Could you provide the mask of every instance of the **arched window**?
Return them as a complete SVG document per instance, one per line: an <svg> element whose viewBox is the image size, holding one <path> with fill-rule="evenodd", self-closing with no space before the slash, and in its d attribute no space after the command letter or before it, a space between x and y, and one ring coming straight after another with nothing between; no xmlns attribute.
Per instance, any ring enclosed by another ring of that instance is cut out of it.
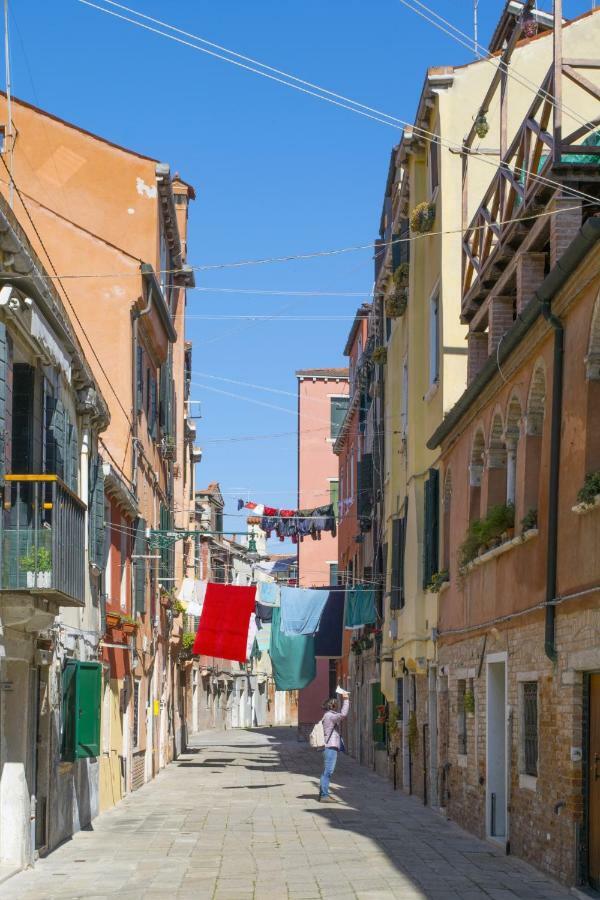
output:
<svg viewBox="0 0 600 900"><path fill-rule="evenodd" d="M450 468L445 473L443 499L443 543L442 547L443 553L442 564L441 568L449 572L450 564L450 538L451 516L452 484L452 473Z"/></svg>
<svg viewBox="0 0 600 900"><path fill-rule="evenodd" d="M587 383L586 438L585 473L586 474L600 470L600 294L595 302L591 320L590 337L587 355L585 359Z"/></svg>
<svg viewBox="0 0 600 900"><path fill-rule="evenodd" d="M524 472L525 470L523 504L525 515L531 510L538 511L540 473L543 429L545 413L546 391L546 379L545 366L543 360L537 360L530 383L525 423Z"/></svg>
<svg viewBox="0 0 600 900"><path fill-rule="evenodd" d="M493 419L487 455L487 510L496 505L506 503L507 497L507 455L502 418L500 412L496 412Z"/></svg>
<svg viewBox="0 0 600 900"><path fill-rule="evenodd" d="M517 475L518 463L522 413L521 404L517 396L513 395L509 403L504 434L506 450L507 481L506 490L506 502L517 506Z"/></svg>
<svg viewBox="0 0 600 900"><path fill-rule="evenodd" d="M469 469L469 521L471 522L481 517L481 487L484 461L485 441L483 430L480 428L476 432L471 453Z"/></svg>

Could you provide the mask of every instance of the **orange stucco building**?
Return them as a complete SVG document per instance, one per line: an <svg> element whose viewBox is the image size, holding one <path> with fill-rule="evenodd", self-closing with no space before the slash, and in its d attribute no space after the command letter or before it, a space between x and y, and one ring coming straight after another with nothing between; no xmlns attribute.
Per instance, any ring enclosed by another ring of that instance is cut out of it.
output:
<svg viewBox="0 0 600 900"><path fill-rule="evenodd" d="M99 654L104 666L100 771L100 808L104 808L151 777L181 749L183 728L177 660L181 619L167 594L179 585L187 566L194 566L192 543L173 545L148 540L147 530L193 527L193 474L198 455L193 446L195 430L189 419L190 345L185 342L185 288L193 284L193 274L185 262L188 204L195 191L170 172L168 165L112 143L14 98L12 104L15 137L12 149L15 213L60 293L111 413L110 425L101 438L99 479L105 490L104 519L97 524L106 530L104 558L95 570L101 602L102 632ZM6 97L0 94L0 106L6 120ZM2 178L2 191L8 196L7 178Z"/></svg>

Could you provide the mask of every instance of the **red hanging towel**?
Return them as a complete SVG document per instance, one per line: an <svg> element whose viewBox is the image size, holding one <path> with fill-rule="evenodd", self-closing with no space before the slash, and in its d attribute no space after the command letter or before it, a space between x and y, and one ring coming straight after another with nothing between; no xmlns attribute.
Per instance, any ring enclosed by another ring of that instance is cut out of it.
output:
<svg viewBox="0 0 600 900"><path fill-rule="evenodd" d="M205 599L197 633L193 647L193 654L203 655L246 663L246 649L250 617L255 608L256 586L247 587L209 583L207 587Z"/></svg>

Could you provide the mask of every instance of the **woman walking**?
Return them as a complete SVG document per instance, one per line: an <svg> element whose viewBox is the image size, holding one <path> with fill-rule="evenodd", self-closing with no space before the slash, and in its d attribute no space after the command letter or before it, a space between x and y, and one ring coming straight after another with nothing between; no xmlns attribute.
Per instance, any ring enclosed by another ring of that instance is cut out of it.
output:
<svg viewBox="0 0 600 900"><path fill-rule="evenodd" d="M341 710L337 711L338 702L334 699L327 699L323 704L325 711L322 722L324 731L325 744L323 753L324 757L323 773L320 780L319 801L324 802L334 802L329 793L330 780L336 767L337 755L343 748L343 744L339 730L339 726L342 720L347 717L349 709L349 693L340 691L343 702Z"/></svg>

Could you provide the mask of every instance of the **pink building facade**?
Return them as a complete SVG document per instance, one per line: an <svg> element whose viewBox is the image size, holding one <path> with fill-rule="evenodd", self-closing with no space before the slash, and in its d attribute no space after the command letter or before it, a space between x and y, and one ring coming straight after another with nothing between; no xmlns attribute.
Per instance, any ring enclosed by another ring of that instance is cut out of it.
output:
<svg viewBox="0 0 600 900"><path fill-rule="evenodd" d="M333 447L346 413L348 404L348 370L344 368L309 369L296 372L298 383L298 509L307 509L334 503L337 515L339 490L339 465ZM318 542L308 539L298 545L298 578L300 587L320 586L337 583L338 561L337 537L324 532ZM335 667L331 667L329 659L318 659L317 664L317 675L313 682L299 693L298 724L301 733L306 733L322 716L322 701L331 694L330 678L335 679Z"/></svg>

